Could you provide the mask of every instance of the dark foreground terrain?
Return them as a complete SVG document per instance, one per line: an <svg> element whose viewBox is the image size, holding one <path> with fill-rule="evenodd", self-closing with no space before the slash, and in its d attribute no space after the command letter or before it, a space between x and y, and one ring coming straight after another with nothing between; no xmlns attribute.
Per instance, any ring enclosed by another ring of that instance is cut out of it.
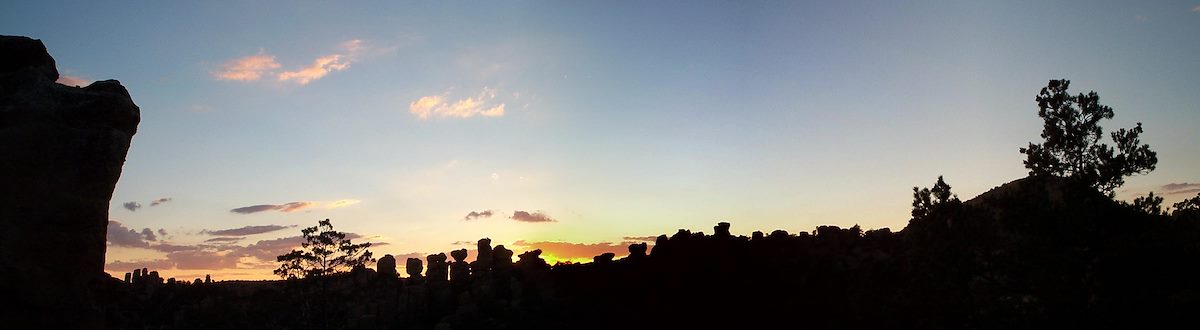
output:
<svg viewBox="0 0 1200 330"><path fill-rule="evenodd" d="M131 285L113 279L105 288L107 326L115 328L389 328L419 329L732 328L776 327L837 329L854 328L993 329L1041 328L1165 328L1187 323L1200 305L1196 261L1200 260L1200 217L1196 211L1178 212L1172 216L1150 213L1112 200L1089 187L1073 185L1061 179L1031 177L1006 184L967 202L942 203L915 217L902 232L821 226L812 232L756 232L750 237L730 235L727 222L718 225L712 234L682 230L672 235L661 235L648 254L645 244L631 245L629 255L614 261L612 255L597 256L594 263L548 266L538 255L540 251L525 252L512 261L513 252L481 240L478 261L452 261L467 251L429 256L425 273L400 279L385 261L379 270L361 269L332 277L284 281L157 284L145 282Z"/></svg>
<svg viewBox="0 0 1200 330"><path fill-rule="evenodd" d="M1191 328L1200 305L1200 195L1165 214L1156 203L1118 203L1089 184L1048 175L1033 176L1008 183L965 202L952 198L947 185L914 192L913 218L901 232L820 226L811 232L756 232L750 237L730 235L729 223L719 223L710 234L685 230L658 237L652 248L644 244L631 245L627 256L602 255L585 264L547 265L536 250L519 254L481 239L471 262L465 249L407 261L408 276L397 275L395 258L380 257L377 269L282 281L242 282L166 282L147 269L120 281L103 273L108 205L141 113L121 84L115 80L99 81L82 88L60 86L54 61L39 40L0 35L0 201L0 295L7 303L0 310L0 329L574 329L653 328L958 329L1097 328L1122 329ZM1103 159L1142 159L1115 177L1152 170L1155 156L1137 142L1134 134L1119 131L1118 147L1138 152ZM1062 108L1067 81L1051 81L1038 100L1042 108ZM1040 161L1042 147L1030 144L1031 161ZM1094 104L1095 94L1075 98Z"/></svg>

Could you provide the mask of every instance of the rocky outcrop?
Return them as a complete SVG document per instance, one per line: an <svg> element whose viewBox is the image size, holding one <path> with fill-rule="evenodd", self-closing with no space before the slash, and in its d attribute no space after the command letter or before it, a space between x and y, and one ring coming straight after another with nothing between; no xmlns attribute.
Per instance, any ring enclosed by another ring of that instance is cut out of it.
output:
<svg viewBox="0 0 1200 330"><path fill-rule="evenodd" d="M59 77L54 61L41 41L24 37L0 36L0 183L0 259L0 292L9 302L3 312L5 320L14 320L50 328L98 328L102 326L103 312L90 289L108 277L103 271L109 203L140 118L140 112L123 86L116 80L98 81L82 88L65 86L55 82Z"/></svg>

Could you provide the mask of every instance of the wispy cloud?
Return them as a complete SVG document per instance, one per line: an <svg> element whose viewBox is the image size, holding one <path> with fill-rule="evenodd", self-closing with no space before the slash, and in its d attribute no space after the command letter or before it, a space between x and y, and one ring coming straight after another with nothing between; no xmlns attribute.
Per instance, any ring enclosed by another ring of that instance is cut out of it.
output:
<svg viewBox="0 0 1200 330"><path fill-rule="evenodd" d="M88 85L93 81L81 77L66 75L61 75L56 82L63 85L70 86L79 87L83 87Z"/></svg>
<svg viewBox="0 0 1200 330"><path fill-rule="evenodd" d="M240 241L246 237L215 237L206 240L203 242L210 243L214 243L223 244L234 243Z"/></svg>
<svg viewBox="0 0 1200 330"><path fill-rule="evenodd" d="M490 117L499 117L505 115L505 103L495 103L496 95L496 90L485 87L477 96L454 100L448 100L449 93L441 95L431 95L422 97L410 103L409 112L422 120L426 120L432 117L447 118L468 118L477 116Z"/></svg>
<svg viewBox="0 0 1200 330"><path fill-rule="evenodd" d="M1165 195L1190 194L1200 192L1200 183L1193 183L1184 182L1180 183L1171 183L1161 186L1161 189L1166 190Z"/></svg>
<svg viewBox="0 0 1200 330"><path fill-rule="evenodd" d="M150 206L156 206L173 200L169 197L164 197L162 198L156 199L152 201L151 200Z"/></svg>
<svg viewBox="0 0 1200 330"><path fill-rule="evenodd" d="M277 80L286 82L289 81L304 85L321 78L332 72L344 70L349 67L350 63L341 54L336 54L319 57L310 66L294 71L286 71L279 74Z"/></svg>
<svg viewBox="0 0 1200 330"><path fill-rule="evenodd" d="M626 241L643 242L654 242L657 240L657 236L626 236L622 239Z"/></svg>
<svg viewBox="0 0 1200 330"><path fill-rule="evenodd" d="M123 207L128 210L131 211L135 211L143 206L139 203L135 201L129 201L131 202L127 202L123 203Z"/></svg>
<svg viewBox="0 0 1200 330"><path fill-rule="evenodd" d="M264 75L268 75L274 70L278 69L282 66L275 60L275 56L269 55L262 51L258 54L244 57L231 60L221 65L220 69L212 73L219 80L248 81L255 81L261 79Z"/></svg>
<svg viewBox="0 0 1200 330"><path fill-rule="evenodd" d="M464 220L473 220L481 218L488 218L493 216L493 210L485 210L483 211L473 211L467 214L464 218Z"/></svg>
<svg viewBox="0 0 1200 330"><path fill-rule="evenodd" d="M267 54L265 50L260 50L259 54L233 59L221 65L213 74L219 80L246 81L255 81L272 76L278 82L287 82L305 85L322 78L333 72L341 71L349 68L351 63L363 58L394 52L399 47L379 47L373 46L360 39L353 39L339 44L336 52L318 57L305 66L288 70L280 70L284 66L277 61L275 56Z"/></svg>
<svg viewBox="0 0 1200 330"><path fill-rule="evenodd" d="M1200 13L1200 5L1196 5L1190 10L1193 12L1195 12Z"/></svg>
<svg viewBox="0 0 1200 330"><path fill-rule="evenodd" d="M316 202L300 201L298 202L293 202L282 204L264 204L248 206L231 209L230 212L242 214L249 214L268 211L278 211L288 213L302 210L316 205Z"/></svg>
<svg viewBox="0 0 1200 330"><path fill-rule="evenodd" d="M202 233L214 236L245 236L265 233L296 227L296 225L259 225L257 226L247 226L238 228L218 230L204 230Z"/></svg>
<svg viewBox="0 0 1200 330"><path fill-rule="evenodd" d="M530 213L525 211L515 211L511 219L522 222L555 222L557 221L540 211Z"/></svg>
<svg viewBox="0 0 1200 330"><path fill-rule="evenodd" d="M333 209L351 206L356 204L361 203L361 200L353 199L343 199L330 202L324 207L327 209Z"/></svg>

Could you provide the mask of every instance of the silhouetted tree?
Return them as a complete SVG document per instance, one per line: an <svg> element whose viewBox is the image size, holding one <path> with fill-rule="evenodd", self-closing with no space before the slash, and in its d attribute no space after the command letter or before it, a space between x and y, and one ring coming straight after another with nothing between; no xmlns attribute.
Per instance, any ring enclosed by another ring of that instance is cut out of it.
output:
<svg viewBox="0 0 1200 330"><path fill-rule="evenodd" d="M1069 80L1051 80L1040 92L1036 99L1039 107L1039 115L1044 121L1042 136L1045 140L1040 144L1031 143L1025 148L1021 148L1020 152L1028 156L1024 163L1032 175L1050 175L1072 178L1094 187L1111 197L1114 189L1124 184L1124 177L1136 174L1144 174L1154 170L1157 162L1156 153L1145 144L1140 144L1139 136L1143 131L1141 123L1131 129L1121 129L1110 134L1116 145L1115 149L1100 142L1104 133L1098 121L1113 118L1113 109L1099 103L1099 95L1093 91L1072 96L1068 94Z"/></svg>
<svg viewBox="0 0 1200 330"><path fill-rule="evenodd" d="M1154 215L1165 215L1165 212L1162 208L1163 197L1157 196L1151 191L1147 196L1136 197L1133 202L1127 204L1136 209Z"/></svg>
<svg viewBox="0 0 1200 330"><path fill-rule="evenodd" d="M913 195L914 199L912 204L913 208L911 215L915 219L921 219L928 216L935 206L948 203L956 203L960 202L957 196L951 192L951 186L944 181L943 176L939 176L935 184L932 188L923 188L913 187Z"/></svg>
<svg viewBox="0 0 1200 330"><path fill-rule="evenodd" d="M1200 214L1200 192L1196 196L1189 199L1186 199L1174 204L1173 205L1172 215L1176 216L1180 216L1189 213L1193 215L1197 215Z"/></svg>
<svg viewBox="0 0 1200 330"><path fill-rule="evenodd" d="M302 245L302 250L293 250L288 253L277 257L277 261L281 263L280 267L273 272L283 278L315 277L347 271L356 267L364 267L368 263L373 261L371 252L367 249L371 243L354 244L347 237L346 233L334 231L329 218L318 222L317 226L301 229L305 241Z"/></svg>

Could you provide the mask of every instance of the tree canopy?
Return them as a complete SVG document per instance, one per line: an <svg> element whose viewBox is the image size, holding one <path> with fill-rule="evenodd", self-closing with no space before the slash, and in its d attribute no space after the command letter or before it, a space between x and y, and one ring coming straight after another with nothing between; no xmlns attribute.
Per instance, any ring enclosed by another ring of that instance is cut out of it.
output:
<svg viewBox="0 0 1200 330"><path fill-rule="evenodd" d="M1099 103L1099 95L1094 91L1072 95L1068 94L1069 80L1051 80L1040 92L1036 99L1039 108L1038 115L1045 121L1041 135L1045 140L1039 144L1031 143L1019 151L1028 156L1024 163L1032 175L1051 175L1079 180L1111 196L1114 189L1122 185L1126 176L1147 173L1155 169L1157 161L1156 153L1146 144L1140 144L1139 136L1143 131L1140 121L1133 129L1120 129L1110 134L1117 148L1101 143L1103 130L1099 123L1102 119L1111 119L1114 115L1113 109Z"/></svg>
<svg viewBox="0 0 1200 330"><path fill-rule="evenodd" d="M283 278L317 277L347 271L356 267L364 267L368 262L373 262L372 253L367 249L372 243L355 244L348 238L346 233L335 231L329 219L318 221L317 226L302 229L304 241L301 250L293 250L288 253L277 257L277 261L281 263L280 267L273 272Z"/></svg>

